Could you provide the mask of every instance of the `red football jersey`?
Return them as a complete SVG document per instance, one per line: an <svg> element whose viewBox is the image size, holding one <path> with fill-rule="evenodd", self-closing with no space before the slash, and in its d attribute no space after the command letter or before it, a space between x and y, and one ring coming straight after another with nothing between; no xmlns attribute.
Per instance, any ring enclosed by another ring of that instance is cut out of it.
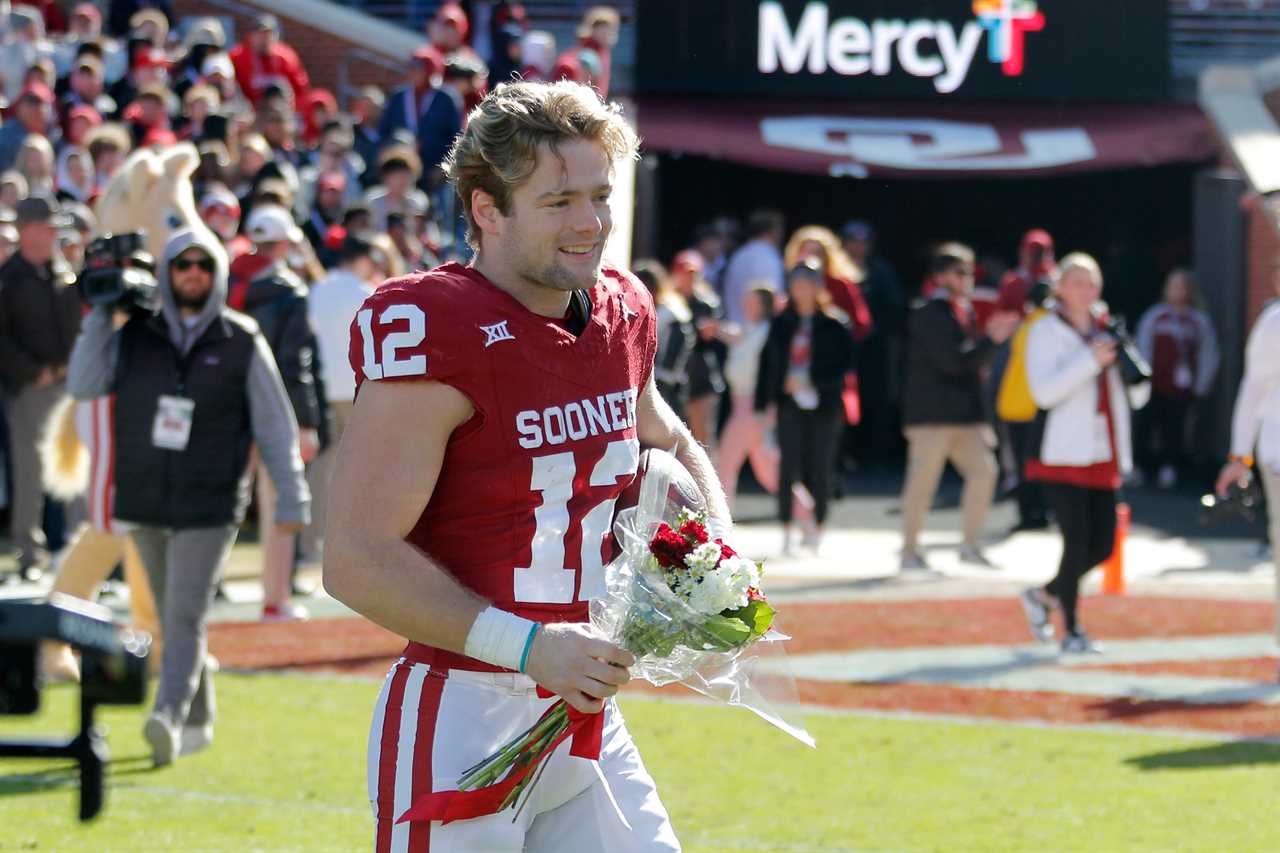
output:
<svg viewBox="0 0 1280 853"><path fill-rule="evenodd" d="M535 314L472 268L450 264L388 282L366 299L351 327L350 361L359 387L365 381L440 381L456 388L472 402L476 414L451 436L433 495L407 539L494 605L538 621L586 621L589 599L603 593L603 566L613 546L611 524L615 500L637 471L636 401L652 370L656 346L655 312L649 292L627 272L606 266L590 291L591 315L585 329L577 337L555 321ZM412 660L470 669L498 669L478 661L411 642L405 654Z"/></svg>

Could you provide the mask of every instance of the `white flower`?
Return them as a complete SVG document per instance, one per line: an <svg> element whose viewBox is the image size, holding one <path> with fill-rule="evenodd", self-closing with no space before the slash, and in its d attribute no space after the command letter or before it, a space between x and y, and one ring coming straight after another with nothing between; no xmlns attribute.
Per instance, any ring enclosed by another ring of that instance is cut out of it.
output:
<svg viewBox="0 0 1280 853"><path fill-rule="evenodd" d="M685 557L685 564L695 576L701 577L714 570L721 557L721 548L717 543L709 542L697 547Z"/></svg>

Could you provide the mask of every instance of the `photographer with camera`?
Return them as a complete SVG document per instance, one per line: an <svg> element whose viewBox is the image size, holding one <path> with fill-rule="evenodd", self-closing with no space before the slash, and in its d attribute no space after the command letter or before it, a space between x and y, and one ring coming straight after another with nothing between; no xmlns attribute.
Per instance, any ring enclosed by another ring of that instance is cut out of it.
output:
<svg viewBox="0 0 1280 853"><path fill-rule="evenodd" d="M11 504L11 540L18 550L19 573L24 580L36 581L47 567L48 558L42 526L44 467L37 449L50 425L51 414L66 394L65 381L68 359L80 324L82 310L72 271L56 250L59 229L71 224L52 196L32 195L16 204L17 250L0 268L0 382L3 386L4 404L9 426L13 489Z"/></svg>
<svg viewBox="0 0 1280 853"><path fill-rule="evenodd" d="M118 477L114 516L126 525L146 567L159 607L165 642L154 710L143 729L158 767L211 742L214 705L212 682L206 664L206 617L212 594L248 503L249 449L255 443L273 479L280 485L276 519L284 533L296 532L307 519L309 498L302 471L297 424L269 346L253 321L226 307L227 259L221 246L209 231L178 230L164 247L158 267L160 312L153 314L137 310L116 330L116 307L98 303L89 314L71 356L69 386L74 397L88 399L112 392L117 396L113 417Z"/></svg>
<svg viewBox="0 0 1280 853"><path fill-rule="evenodd" d="M1072 253L1062 260L1055 283L1056 308L1029 330L1025 363L1028 383L1039 412L1034 423L1033 457L1026 463L1026 478L1043 482L1045 502L1061 529L1064 546L1058 573L1046 587L1026 589L1020 597L1034 636L1045 642L1053 638L1050 610L1060 606L1064 620L1063 653L1091 653L1099 649L1077 623L1079 584L1084 575L1113 552L1117 522L1117 497L1124 475L1132 468L1131 409L1144 406L1151 391L1135 348L1120 325L1099 314L1102 274L1096 260L1083 253Z"/></svg>
<svg viewBox="0 0 1280 853"><path fill-rule="evenodd" d="M1247 487L1251 477L1256 444L1258 466L1267 499L1270 539L1276 567L1277 598L1276 637L1280 645L1280 260L1273 266L1272 279L1277 298L1269 302L1257 319L1249 336L1246 348L1245 372L1238 393L1233 414L1231 455L1219 475L1215 490L1218 496L1225 498L1232 486ZM1280 667L1275 675L1280 682Z"/></svg>

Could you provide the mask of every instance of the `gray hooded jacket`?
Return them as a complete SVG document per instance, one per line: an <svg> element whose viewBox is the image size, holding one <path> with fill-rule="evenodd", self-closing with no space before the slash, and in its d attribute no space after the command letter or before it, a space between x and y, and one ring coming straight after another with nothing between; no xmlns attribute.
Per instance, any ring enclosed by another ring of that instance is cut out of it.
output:
<svg viewBox="0 0 1280 853"><path fill-rule="evenodd" d="M203 229L177 231L166 244L158 263L157 275L162 306L161 316L171 344L185 356L215 320L233 314L237 323L254 329L254 352L248 373L246 393L253 440L278 491L276 518L281 522L308 522L310 498L300 453L298 427L270 348L251 320L226 307L228 264L224 248L208 231ZM117 376L121 332L115 328L111 308L97 306L86 317L72 352L68 368L68 389L76 399L91 399L108 394L129 377ZM174 300L169 279L170 261L191 246L198 246L214 260L213 289L202 311L191 323L185 322Z"/></svg>

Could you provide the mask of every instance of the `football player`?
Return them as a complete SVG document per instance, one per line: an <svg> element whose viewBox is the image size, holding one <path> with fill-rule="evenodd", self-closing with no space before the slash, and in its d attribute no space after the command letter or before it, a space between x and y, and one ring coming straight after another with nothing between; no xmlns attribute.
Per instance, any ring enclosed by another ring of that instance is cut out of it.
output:
<svg viewBox="0 0 1280 853"><path fill-rule="evenodd" d="M588 622L588 600L603 593L615 499L635 475L641 445L672 449L702 489L715 523L727 527L730 515L711 463L654 388L655 318L651 297L630 273L601 262L611 227L610 197L614 164L636 157L637 139L620 114L585 85L522 83L502 84L475 109L445 164L466 213L475 260L388 281L364 303L352 325L351 362L360 387L334 473L324 572L326 589L354 610L409 640L377 700L369 742L368 777L378 851L673 851L680 845L612 697L627 680L634 656L605 639ZM581 711L604 713L599 762L569 756L567 743L553 753L519 813L486 814L449 823L397 820L425 794L455 788L461 774L536 721L555 699L538 698L539 684Z"/></svg>

